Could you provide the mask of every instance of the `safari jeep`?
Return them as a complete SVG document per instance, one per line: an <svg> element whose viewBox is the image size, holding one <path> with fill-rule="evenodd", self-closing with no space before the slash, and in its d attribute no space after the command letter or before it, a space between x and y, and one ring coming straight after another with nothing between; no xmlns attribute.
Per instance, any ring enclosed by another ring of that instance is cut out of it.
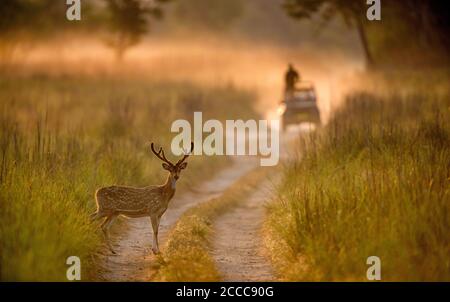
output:
<svg viewBox="0 0 450 302"><path fill-rule="evenodd" d="M321 125L320 114L317 104L317 99L315 90L313 85L309 83L301 83L301 85L292 91L286 92L284 99L281 103L282 109L283 111L281 124L284 131L289 124L299 124L305 122L313 123L317 126Z"/></svg>

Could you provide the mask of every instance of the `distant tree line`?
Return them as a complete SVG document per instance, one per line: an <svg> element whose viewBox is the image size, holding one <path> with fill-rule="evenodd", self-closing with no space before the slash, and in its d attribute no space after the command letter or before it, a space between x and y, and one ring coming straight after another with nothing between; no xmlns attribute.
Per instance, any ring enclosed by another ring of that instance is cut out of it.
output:
<svg viewBox="0 0 450 302"><path fill-rule="evenodd" d="M4 55L14 51L18 45L52 37L66 31L93 32L106 32L109 37L105 39L107 45L114 49L117 58L121 60L126 50L137 44L150 28L151 19L160 19L163 15L163 4L172 0L97 0L81 1L82 7L82 21L75 21L69 22L66 18L67 5L65 0L0 0L0 53Z"/></svg>
<svg viewBox="0 0 450 302"><path fill-rule="evenodd" d="M7 55L22 45L32 45L34 41L39 41L56 36L65 32L76 32L106 35L105 43L114 50L117 59L121 60L129 48L139 43L148 32L154 20L161 19L167 7L165 4L174 1L176 4L171 12L174 22L194 29L203 28L222 32L238 19L245 9L255 9L255 6L244 7L247 0L98 0L82 0L82 21L67 21L65 13L67 9L66 0L0 0L0 55ZM427 0L381 0L382 8L382 21L368 21L366 17L367 5L365 0L282 0L284 10L290 16L297 19L310 19L320 15L326 22L340 16L348 26L355 28L359 36L368 66L375 66L386 60L390 53L400 49L404 52L399 55L405 57L406 52L413 53L440 52L446 54L450 51L450 19L447 1Z"/></svg>
<svg viewBox="0 0 450 302"><path fill-rule="evenodd" d="M429 51L441 51L446 54L450 49L450 19L447 1L423 0L404 0L400 1L390 0L381 0L382 8L382 21L368 21L366 15L367 7L366 0L284 0L283 7L289 16L298 19L310 19L314 16L319 15L327 22L337 16L341 17L348 25L356 28L362 44L368 67L380 63L381 57L387 53L382 52L394 44L408 52L408 45ZM378 50L377 56L373 53Z"/></svg>
<svg viewBox="0 0 450 302"><path fill-rule="evenodd" d="M174 17L181 23L195 29L205 29L223 31L228 29L242 14L244 10L245 1L239 0L178 0L174 12Z"/></svg>

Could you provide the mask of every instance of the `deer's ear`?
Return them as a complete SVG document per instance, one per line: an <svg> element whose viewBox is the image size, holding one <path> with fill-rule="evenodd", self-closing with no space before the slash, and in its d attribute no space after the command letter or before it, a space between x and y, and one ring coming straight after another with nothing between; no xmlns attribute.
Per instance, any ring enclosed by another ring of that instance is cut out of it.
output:
<svg viewBox="0 0 450 302"><path fill-rule="evenodd" d="M162 163L162 167L166 170L170 171L170 166L166 163Z"/></svg>
<svg viewBox="0 0 450 302"><path fill-rule="evenodd" d="M186 168L187 166L187 162L183 162L185 163L182 163L179 167L181 170Z"/></svg>

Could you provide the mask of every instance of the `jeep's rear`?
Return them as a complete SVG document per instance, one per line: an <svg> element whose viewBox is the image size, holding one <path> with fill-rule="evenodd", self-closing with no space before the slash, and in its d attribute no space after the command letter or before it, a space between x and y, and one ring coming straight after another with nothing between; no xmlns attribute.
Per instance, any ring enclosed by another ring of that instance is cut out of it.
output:
<svg viewBox="0 0 450 302"><path fill-rule="evenodd" d="M294 89L293 91L286 92L285 97L282 103L284 107L284 111L282 117L282 125L283 131L289 124L299 124L305 122L312 123L316 125L320 125L320 114L319 110L317 106L317 100L315 90L312 85L309 85Z"/></svg>

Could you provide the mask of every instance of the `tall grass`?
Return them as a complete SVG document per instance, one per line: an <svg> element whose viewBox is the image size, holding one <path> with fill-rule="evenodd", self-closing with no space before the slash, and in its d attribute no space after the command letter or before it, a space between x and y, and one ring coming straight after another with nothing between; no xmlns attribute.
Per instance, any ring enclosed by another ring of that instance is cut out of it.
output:
<svg viewBox="0 0 450 302"><path fill-rule="evenodd" d="M0 75L0 193L0 280L65 280L67 256L75 255L82 259L82 280L91 279L93 256L103 243L97 225L89 223L88 214L95 210L94 193L96 188L113 184L140 186L162 183L165 175L158 160L150 154L147 142L152 141L170 149L170 124L177 118L191 119L194 111L203 111L205 119L214 117L218 119L253 116L253 94L230 87L204 88L181 83L151 82L139 79L123 79L111 77L51 77L44 75L19 77ZM181 181L182 189L200 180L201 176L211 172L226 164L226 158L193 157Z"/></svg>
<svg viewBox="0 0 450 302"><path fill-rule="evenodd" d="M366 280L366 259L373 255L381 258L381 280L404 280L413 281L450 280L450 95L448 89L448 76L441 80L446 86L433 85L429 80L427 85L413 86L409 80L397 81L408 87L403 92L388 90L381 94L369 92L355 93L348 97L345 105L334 116L323 132L304 138L297 159L285 166L283 183L279 189L279 197L269 207L270 214L266 226L268 236L266 242L271 250L274 264L282 278L289 280Z"/></svg>

